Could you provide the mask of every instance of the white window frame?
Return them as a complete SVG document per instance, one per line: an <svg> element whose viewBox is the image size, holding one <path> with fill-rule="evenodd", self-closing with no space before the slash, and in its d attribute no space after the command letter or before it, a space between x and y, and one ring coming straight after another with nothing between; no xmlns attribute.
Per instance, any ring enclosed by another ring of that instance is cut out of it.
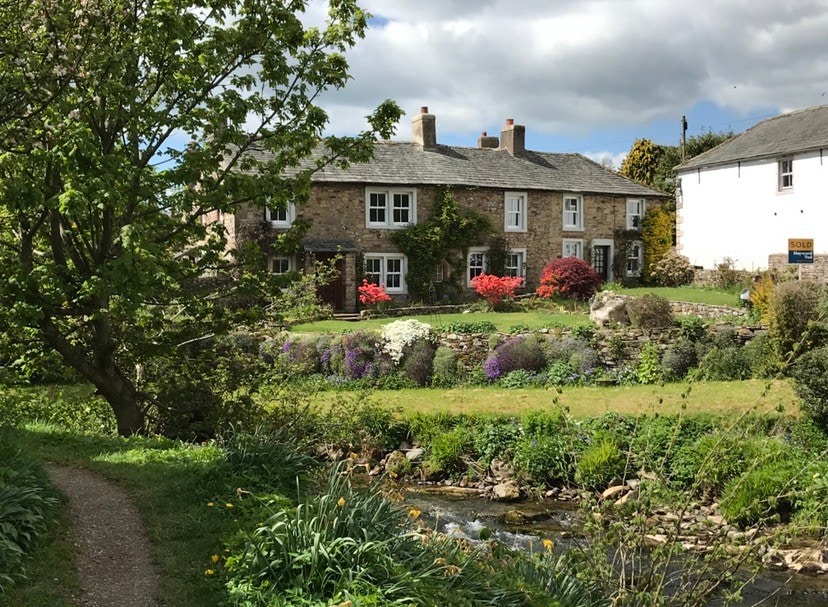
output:
<svg viewBox="0 0 828 607"><path fill-rule="evenodd" d="M788 158L783 158L778 161L778 192L790 192L794 189L793 157L786 157Z"/></svg>
<svg viewBox="0 0 828 607"><path fill-rule="evenodd" d="M562 258L573 257L580 259L584 259L584 243L583 239L562 239ZM572 252L572 248L576 249L577 253L573 254ZM569 252L566 250L569 249Z"/></svg>
<svg viewBox="0 0 828 607"><path fill-rule="evenodd" d="M527 232L528 198L526 192L518 192L506 191L504 198L504 231L509 232Z"/></svg>
<svg viewBox="0 0 828 607"><path fill-rule="evenodd" d="M641 229L643 219L645 212L645 200L642 198L628 198L626 202L626 221L627 229Z"/></svg>
<svg viewBox="0 0 828 607"><path fill-rule="evenodd" d="M639 241L630 241L629 248L626 253L625 270L626 277L640 277L643 265L644 257L644 249L643 242ZM630 263L633 259L637 261L637 269L630 269ZM638 249L637 255L634 254L636 246Z"/></svg>
<svg viewBox="0 0 828 607"><path fill-rule="evenodd" d="M271 273L271 274L279 276L286 274L295 270L295 261L293 256L281 255L271 255L268 260L268 267ZM287 268L276 272L275 266L276 262L287 262Z"/></svg>
<svg viewBox="0 0 828 607"><path fill-rule="evenodd" d="M527 252L525 248L517 248L507 251L506 256L505 274L510 277L516 277L525 278L526 272L526 256ZM517 265L510 263L513 261L512 256L517 256Z"/></svg>
<svg viewBox="0 0 828 607"><path fill-rule="evenodd" d="M583 231L584 227L584 202L583 195L579 194L564 194L562 206L563 212L563 231ZM576 202L576 210L566 208L570 202Z"/></svg>
<svg viewBox="0 0 828 607"><path fill-rule="evenodd" d="M407 270L407 259L405 255L393 253L365 253L363 256L363 275L368 278L367 266L369 261L380 261L379 285L383 287L388 294L407 294L407 285L405 281ZM392 261L400 261L399 272L389 272L389 264ZM399 286L389 286L389 277L399 275ZM375 271L370 274L376 275Z"/></svg>
<svg viewBox="0 0 828 607"><path fill-rule="evenodd" d="M467 286L471 287L471 280L478 275L486 272L488 268L488 248L482 247L473 247L468 250L467 258L466 271ZM472 276L472 265L471 267L472 256L481 255L482 266L475 265L474 270L480 269L481 271Z"/></svg>
<svg viewBox="0 0 828 607"><path fill-rule="evenodd" d="M417 212L416 189L406 188L380 188L373 187L365 189L365 228L382 229L401 229L417 223ZM408 221L394 221L395 197L406 195L409 201L407 209L408 213ZM380 221L371 221L371 209L378 210L382 209L384 218ZM372 195L384 195L384 206L372 205L371 200Z"/></svg>
<svg viewBox="0 0 828 607"><path fill-rule="evenodd" d="M296 215L295 206L292 202L285 208L274 209L268 206L265 207L265 219L270 223L273 228L290 228L292 225ZM273 219L274 213L284 213L284 218Z"/></svg>
<svg viewBox="0 0 828 607"><path fill-rule="evenodd" d="M448 267L448 263L443 262L438 265L436 271L435 278L436 282L443 282L447 280L449 274Z"/></svg>

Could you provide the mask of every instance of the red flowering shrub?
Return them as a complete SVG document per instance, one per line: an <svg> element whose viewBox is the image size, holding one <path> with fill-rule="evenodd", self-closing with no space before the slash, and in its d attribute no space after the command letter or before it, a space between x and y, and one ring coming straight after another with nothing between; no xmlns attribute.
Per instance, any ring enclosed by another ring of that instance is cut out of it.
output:
<svg viewBox="0 0 828 607"><path fill-rule="evenodd" d="M560 296L568 298L585 300L591 297L603 280L586 261L573 257L552 260L543 270L539 286L536 292L540 297L550 298L554 296Z"/></svg>
<svg viewBox="0 0 828 607"><path fill-rule="evenodd" d="M515 293L515 289L520 287L523 282L523 278L519 277L500 277L483 273L473 278L470 284L478 294L486 299L493 305L497 305L504 299L509 299L514 297Z"/></svg>
<svg viewBox="0 0 828 607"><path fill-rule="evenodd" d="M392 298L387 294L382 286L371 283L366 279L363 279L362 285L358 288L359 294L359 299L362 304L367 306L390 302Z"/></svg>

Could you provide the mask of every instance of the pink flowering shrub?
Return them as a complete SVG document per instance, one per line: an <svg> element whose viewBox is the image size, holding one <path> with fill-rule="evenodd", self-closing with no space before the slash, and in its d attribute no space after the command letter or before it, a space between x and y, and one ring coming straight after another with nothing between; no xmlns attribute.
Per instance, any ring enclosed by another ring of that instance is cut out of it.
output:
<svg viewBox="0 0 828 607"><path fill-rule="evenodd" d="M378 306L387 303L391 301L391 297L387 294L382 286L371 283L366 279L363 279L362 285L358 288L359 294L359 299L362 304L368 306Z"/></svg>
<svg viewBox="0 0 828 607"><path fill-rule="evenodd" d="M573 299L585 300L590 298L602 282L601 278L588 262L574 257L561 258L552 261L543 269L540 280L540 285L535 292L540 296L547 298L558 296Z"/></svg>
<svg viewBox="0 0 828 607"><path fill-rule="evenodd" d="M500 277L483 273L473 278L470 284L479 295L487 300L493 305L499 304L502 300L514 298L515 290L523 285L523 278L519 277Z"/></svg>

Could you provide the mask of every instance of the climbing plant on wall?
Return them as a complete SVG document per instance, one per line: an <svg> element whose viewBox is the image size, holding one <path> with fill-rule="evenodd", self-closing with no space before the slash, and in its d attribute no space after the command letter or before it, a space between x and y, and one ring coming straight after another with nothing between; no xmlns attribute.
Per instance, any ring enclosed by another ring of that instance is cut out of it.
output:
<svg viewBox="0 0 828 607"><path fill-rule="evenodd" d="M466 256L469 247L484 241L493 228L486 217L476 212L459 208L448 187L440 186L432 216L426 221L393 233L391 237L392 241L408 259L408 272L406 279L411 299L427 302L455 299L461 291L460 281L465 274ZM441 264L446 264L453 270L441 281L437 281L437 271Z"/></svg>
<svg viewBox="0 0 828 607"><path fill-rule="evenodd" d="M673 245L673 236L675 221L675 212L670 210L665 206L659 206L648 209L642 221L641 237L644 247L644 260L641 275L646 282L650 280L650 268L664 257L671 249Z"/></svg>

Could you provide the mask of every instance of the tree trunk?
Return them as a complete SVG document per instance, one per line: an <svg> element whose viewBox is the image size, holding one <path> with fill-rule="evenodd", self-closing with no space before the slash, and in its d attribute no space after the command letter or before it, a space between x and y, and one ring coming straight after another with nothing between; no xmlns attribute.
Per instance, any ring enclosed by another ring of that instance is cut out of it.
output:
<svg viewBox="0 0 828 607"><path fill-rule="evenodd" d="M94 382L98 392L105 398L110 405L116 418L118 435L129 436L145 432L144 421L144 415L141 405L141 399L131 382L118 371L115 375L103 375L100 380Z"/></svg>

